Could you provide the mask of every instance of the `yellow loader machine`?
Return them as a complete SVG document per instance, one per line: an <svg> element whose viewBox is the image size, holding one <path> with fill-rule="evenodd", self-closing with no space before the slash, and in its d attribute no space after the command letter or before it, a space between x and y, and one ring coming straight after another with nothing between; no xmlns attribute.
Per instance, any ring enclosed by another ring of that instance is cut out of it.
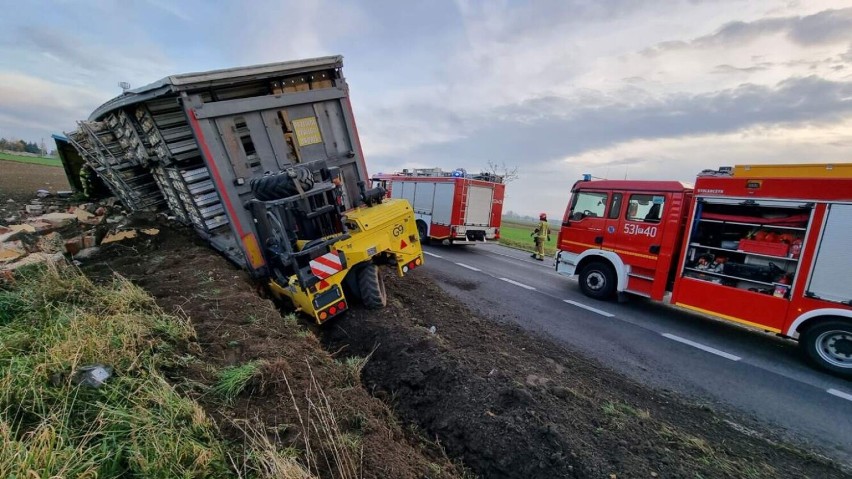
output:
<svg viewBox="0 0 852 479"><path fill-rule="evenodd" d="M96 109L76 130L54 138L72 185L88 192L95 177L131 210L167 209L176 220L191 226L215 248L258 278L267 281L274 295L289 298L295 307L321 323L348 309L350 300L359 300L372 309L386 305L386 294L378 268L381 264L394 268L400 276L424 262L412 208L408 201L385 199L384 189L364 187L368 177L342 70L342 57L337 56L170 76L152 84L127 91Z"/></svg>

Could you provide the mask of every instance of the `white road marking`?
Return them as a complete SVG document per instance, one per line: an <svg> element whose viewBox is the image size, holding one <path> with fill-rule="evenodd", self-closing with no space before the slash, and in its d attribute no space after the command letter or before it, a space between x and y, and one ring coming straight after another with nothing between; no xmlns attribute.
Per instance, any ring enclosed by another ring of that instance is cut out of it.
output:
<svg viewBox="0 0 852 479"><path fill-rule="evenodd" d="M722 351L712 347L708 346L668 333L663 333L662 336L675 341L680 342L705 351L725 358L734 361L740 361L742 358L738 356Z"/></svg>
<svg viewBox="0 0 852 479"><path fill-rule="evenodd" d="M594 312L603 316L608 317L614 317L615 315L611 313L589 306L572 300L563 300L564 302L589 311Z"/></svg>
<svg viewBox="0 0 852 479"><path fill-rule="evenodd" d="M423 251L423 253L429 256L431 256L437 258L442 258L442 256L426 251Z"/></svg>
<svg viewBox="0 0 852 479"><path fill-rule="evenodd" d="M480 272L481 270L472 266L467 265L467 264L456 262L455 264L462 267L473 271Z"/></svg>
<svg viewBox="0 0 852 479"><path fill-rule="evenodd" d="M835 389L827 389L828 393L833 395L847 400L852 401L852 394L846 393L842 391Z"/></svg>
<svg viewBox="0 0 852 479"><path fill-rule="evenodd" d="M520 287L530 290L536 290L536 288L516 281L506 278L498 278L501 280Z"/></svg>

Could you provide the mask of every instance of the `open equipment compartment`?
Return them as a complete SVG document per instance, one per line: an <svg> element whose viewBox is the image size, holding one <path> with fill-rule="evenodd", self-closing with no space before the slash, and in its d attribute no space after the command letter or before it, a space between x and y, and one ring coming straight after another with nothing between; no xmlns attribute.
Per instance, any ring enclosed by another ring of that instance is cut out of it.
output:
<svg viewBox="0 0 852 479"><path fill-rule="evenodd" d="M794 282L798 271L802 245L812 216L813 204L804 202L731 198L705 198L699 196L688 239L688 246L683 264L683 276L729 287L733 287L778 298L789 299L791 286Z"/></svg>

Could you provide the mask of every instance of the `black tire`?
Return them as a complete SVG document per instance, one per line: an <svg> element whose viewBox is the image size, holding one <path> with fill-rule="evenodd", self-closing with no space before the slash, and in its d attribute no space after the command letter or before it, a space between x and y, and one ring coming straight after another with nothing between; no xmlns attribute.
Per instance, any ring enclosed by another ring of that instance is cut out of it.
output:
<svg viewBox="0 0 852 479"><path fill-rule="evenodd" d="M379 268L377 265L370 263L359 269L357 273L357 281L362 302L368 309L379 309L385 307L387 303L387 295L384 282L379 273Z"/></svg>
<svg viewBox="0 0 852 479"><path fill-rule="evenodd" d="M848 379L852 377L852 321L837 319L831 319L814 325L803 332L800 338L800 345L808 361L816 367Z"/></svg>
<svg viewBox="0 0 852 479"><path fill-rule="evenodd" d="M617 278L616 273L612 266L607 263L600 261L594 261L583 267L579 274L579 279L581 291L587 296L599 300L606 300L611 298L614 294L616 290L616 284Z"/></svg>
<svg viewBox="0 0 852 479"><path fill-rule="evenodd" d="M312 189L314 185L313 175L309 169L303 166L296 166L283 171L252 179L250 183L251 190L257 199L263 201L270 201L280 199L299 194L299 190L296 186L297 181L303 191L308 191Z"/></svg>
<svg viewBox="0 0 852 479"><path fill-rule="evenodd" d="M428 245L429 243L429 239L427 231L427 226L425 222L421 220L417 220L416 224L418 232L419 237L421 244Z"/></svg>

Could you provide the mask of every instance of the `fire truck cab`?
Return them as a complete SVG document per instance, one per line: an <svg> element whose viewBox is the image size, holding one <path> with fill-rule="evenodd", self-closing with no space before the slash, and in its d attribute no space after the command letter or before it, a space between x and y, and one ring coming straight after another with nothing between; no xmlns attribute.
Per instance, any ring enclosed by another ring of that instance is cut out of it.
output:
<svg viewBox="0 0 852 479"><path fill-rule="evenodd" d="M662 299L671 275L676 252L682 237L682 225L692 193L691 185L675 181L595 181L578 183L573 186L571 202L564 217L557 244L558 250L557 272L567 275L580 274L583 294L603 300L617 292L629 292L657 299Z"/></svg>
<svg viewBox="0 0 852 479"><path fill-rule="evenodd" d="M809 360L819 367L844 377L852 377L852 284L848 279L852 266L852 177L779 177L762 169L763 177L746 176L752 172L742 168L732 176L729 171L698 177L695 186L675 181L581 181L576 183L558 236L556 270L563 275L577 275L582 293L602 301L618 294L632 294L665 301L682 308L798 339Z"/></svg>

